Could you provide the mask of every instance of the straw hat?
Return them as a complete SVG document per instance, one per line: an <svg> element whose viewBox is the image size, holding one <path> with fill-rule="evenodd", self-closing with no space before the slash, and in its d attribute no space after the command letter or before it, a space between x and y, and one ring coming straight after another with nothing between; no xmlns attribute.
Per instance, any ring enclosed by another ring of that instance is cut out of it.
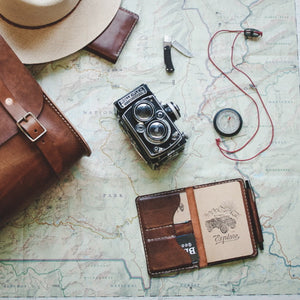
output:
<svg viewBox="0 0 300 300"><path fill-rule="evenodd" d="M0 0L0 33L6 41L15 52L21 61L26 64L32 64L48 62L61 58L73 53L87 45L103 32L113 19L120 5L121 0Z"/></svg>

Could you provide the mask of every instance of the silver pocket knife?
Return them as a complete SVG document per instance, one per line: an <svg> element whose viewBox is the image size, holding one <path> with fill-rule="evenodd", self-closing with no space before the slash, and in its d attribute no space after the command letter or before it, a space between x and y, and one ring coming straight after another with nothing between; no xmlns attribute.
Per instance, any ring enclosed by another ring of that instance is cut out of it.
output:
<svg viewBox="0 0 300 300"><path fill-rule="evenodd" d="M188 57L193 57L193 54L183 46L175 40L171 40L173 39L169 36L165 34L163 43L164 49L164 60L166 68L166 71L170 73L174 71L174 68L171 57L171 47L173 47L178 51L184 55Z"/></svg>

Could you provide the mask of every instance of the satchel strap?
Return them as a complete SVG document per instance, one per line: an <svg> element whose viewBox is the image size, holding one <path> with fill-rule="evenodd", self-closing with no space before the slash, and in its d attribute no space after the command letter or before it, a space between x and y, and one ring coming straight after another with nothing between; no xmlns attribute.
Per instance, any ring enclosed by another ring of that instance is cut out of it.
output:
<svg viewBox="0 0 300 300"><path fill-rule="evenodd" d="M62 162L61 157L52 143L51 138L47 133L47 129L43 125L33 113L24 109L16 100L4 83L0 79L0 102L6 110L16 122L16 125L25 136L28 140L35 144L40 150L55 172L57 174L61 173L63 166Z"/></svg>

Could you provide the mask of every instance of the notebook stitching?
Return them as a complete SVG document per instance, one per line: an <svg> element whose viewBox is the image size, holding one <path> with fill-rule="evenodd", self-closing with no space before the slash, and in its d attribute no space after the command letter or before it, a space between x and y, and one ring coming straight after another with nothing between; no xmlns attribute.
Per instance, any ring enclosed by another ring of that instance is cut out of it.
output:
<svg viewBox="0 0 300 300"><path fill-rule="evenodd" d="M145 231L150 232L148 231L153 231L161 229L173 227L173 225L171 224L169 225L165 225L153 228L146 228Z"/></svg>

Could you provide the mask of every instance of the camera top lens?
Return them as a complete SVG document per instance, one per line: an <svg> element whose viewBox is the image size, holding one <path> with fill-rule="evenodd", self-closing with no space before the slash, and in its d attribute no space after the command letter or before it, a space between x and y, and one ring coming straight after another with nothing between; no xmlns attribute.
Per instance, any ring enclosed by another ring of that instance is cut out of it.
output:
<svg viewBox="0 0 300 300"><path fill-rule="evenodd" d="M138 102L135 107L134 110L134 117L139 121L140 121L144 122L149 120L153 117L154 113L154 108L152 103L147 101L142 101L144 102Z"/></svg>
<svg viewBox="0 0 300 300"><path fill-rule="evenodd" d="M171 119L174 122L179 119L181 115L180 114L180 110L178 106L172 102L168 103L170 104L164 104L163 107L165 111Z"/></svg>

